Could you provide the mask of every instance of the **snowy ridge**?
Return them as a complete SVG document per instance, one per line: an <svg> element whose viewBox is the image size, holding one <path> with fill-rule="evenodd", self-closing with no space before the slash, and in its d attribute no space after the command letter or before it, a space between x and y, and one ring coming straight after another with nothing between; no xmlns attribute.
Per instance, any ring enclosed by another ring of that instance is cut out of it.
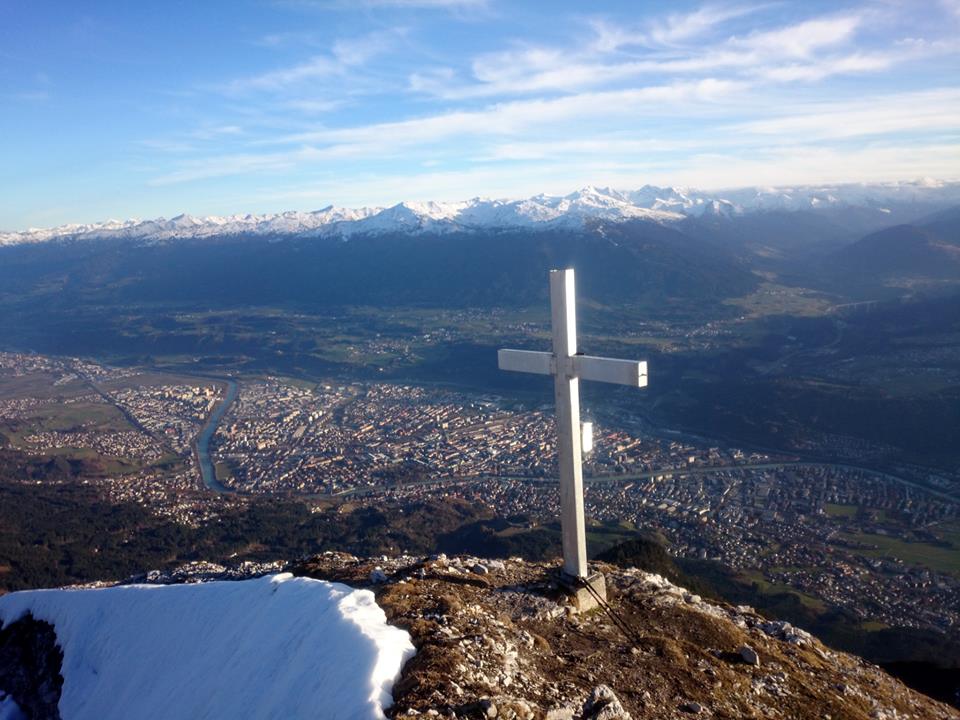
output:
<svg viewBox="0 0 960 720"><path fill-rule="evenodd" d="M912 203L960 203L960 183L926 180L899 183L788 187L752 187L719 192L709 192L688 188L646 186L626 191L589 186L565 196L540 195L520 200L475 199L457 202L405 202L386 208L347 209L330 206L313 212L289 211L275 214L196 217L183 214L170 219L109 221L90 224L70 224L48 229L30 229L20 232L0 233L0 246L59 240L118 238L149 242L242 235L268 237L298 236L347 238L358 235L394 233L440 233L483 230L581 228L591 221L621 222L636 219L665 223L706 215L731 216L756 212L814 210L835 207L864 207L885 213L887 204Z"/></svg>
<svg viewBox="0 0 960 720"><path fill-rule="evenodd" d="M93 590L51 590L18 592L0 598L0 627L29 613L54 625L63 656L63 687L58 709L64 720L85 720L185 718L231 719L244 717L281 718L384 718L383 709L392 703L391 689L405 661L415 652L408 633L390 626L370 590L355 590L345 585L280 574L251 580L180 585L132 585ZM0 710L15 718L13 706L0 701Z"/></svg>

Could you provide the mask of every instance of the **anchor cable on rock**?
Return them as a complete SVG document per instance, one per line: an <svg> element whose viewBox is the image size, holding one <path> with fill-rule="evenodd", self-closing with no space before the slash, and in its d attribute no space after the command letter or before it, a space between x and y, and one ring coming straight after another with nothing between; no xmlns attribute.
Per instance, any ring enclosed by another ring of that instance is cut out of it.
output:
<svg viewBox="0 0 960 720"><path fill-rule="evenodd" d="M588 581L584 578L577 578L577 584L585 588L597 602L600 607L604 610L614 623L626 637L629 642L634 646L639 646L642 640L641 636L634 631L620 614L615 611L612 607Z"/></svg>

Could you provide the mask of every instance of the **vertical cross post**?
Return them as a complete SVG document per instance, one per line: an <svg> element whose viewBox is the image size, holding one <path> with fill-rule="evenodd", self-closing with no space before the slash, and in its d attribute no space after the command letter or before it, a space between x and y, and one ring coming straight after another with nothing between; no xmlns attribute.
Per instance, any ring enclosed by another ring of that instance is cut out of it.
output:
<svg viewBox="0 0 960 720"><path fill-rule="evenodd" d="M504 349L498 350L498 364L501 370L549 375L554 374L564 573L577 581L589 579L586 550L582 464L582 442L579 403L579 379L643 387L647 384L647 362L585 356L577 352L576 331L574 270L550 270L550 284L553 351L549 353L525 350Z"/></svg>
<svg viewBox="0 0 960 720"><path fill-rule="evenodd" d="M585 530L581 451L579 394L579 378L574 374L572 358L577 354L576 333L574 270L551 270L550 279L553 349L556 366L555 375L555 391L563 555L565 572L572 577L583 578L588 576Z"/></svg>

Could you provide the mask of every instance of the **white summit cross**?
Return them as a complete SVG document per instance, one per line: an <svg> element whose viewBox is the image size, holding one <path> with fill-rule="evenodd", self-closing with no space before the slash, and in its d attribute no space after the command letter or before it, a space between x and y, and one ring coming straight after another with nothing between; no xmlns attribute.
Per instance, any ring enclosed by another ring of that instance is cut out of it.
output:
<svg viewBox="0 0 960 720"><path fill-rule="evenodd" d="M575 580L588 579L586 548L582 472L582 442L579 407L579 379L644 387L647 383L647 362L587 356L577 352L576 337L574 269L550 270L550 282L553 352L544 352L504 349L498 351L498 365L501 370L554 375L558 440L562 537L564 573Z"/></svg>

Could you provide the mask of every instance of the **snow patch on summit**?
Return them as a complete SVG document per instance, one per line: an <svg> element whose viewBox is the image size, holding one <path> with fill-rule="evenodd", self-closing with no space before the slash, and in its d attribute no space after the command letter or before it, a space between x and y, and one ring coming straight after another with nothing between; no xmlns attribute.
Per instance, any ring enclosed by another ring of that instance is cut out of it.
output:
<svg viewBox="0 0 960 720"><path fill-rule="evenodd" d="M245 581L226 581L181 585L132 585L90 590L46 590L19 592L0 597L0 627L29 614L54 626L63 657L62 673L64 682L58 709L64 720L86 720L186 718L231 719L244 717L299 718L384 718L384 709L392 703L391 689L405 661L415 653L407 632L389 625L372 592L284 573ZM16 718L14 706L0 699L0 718Z"/></svg>

